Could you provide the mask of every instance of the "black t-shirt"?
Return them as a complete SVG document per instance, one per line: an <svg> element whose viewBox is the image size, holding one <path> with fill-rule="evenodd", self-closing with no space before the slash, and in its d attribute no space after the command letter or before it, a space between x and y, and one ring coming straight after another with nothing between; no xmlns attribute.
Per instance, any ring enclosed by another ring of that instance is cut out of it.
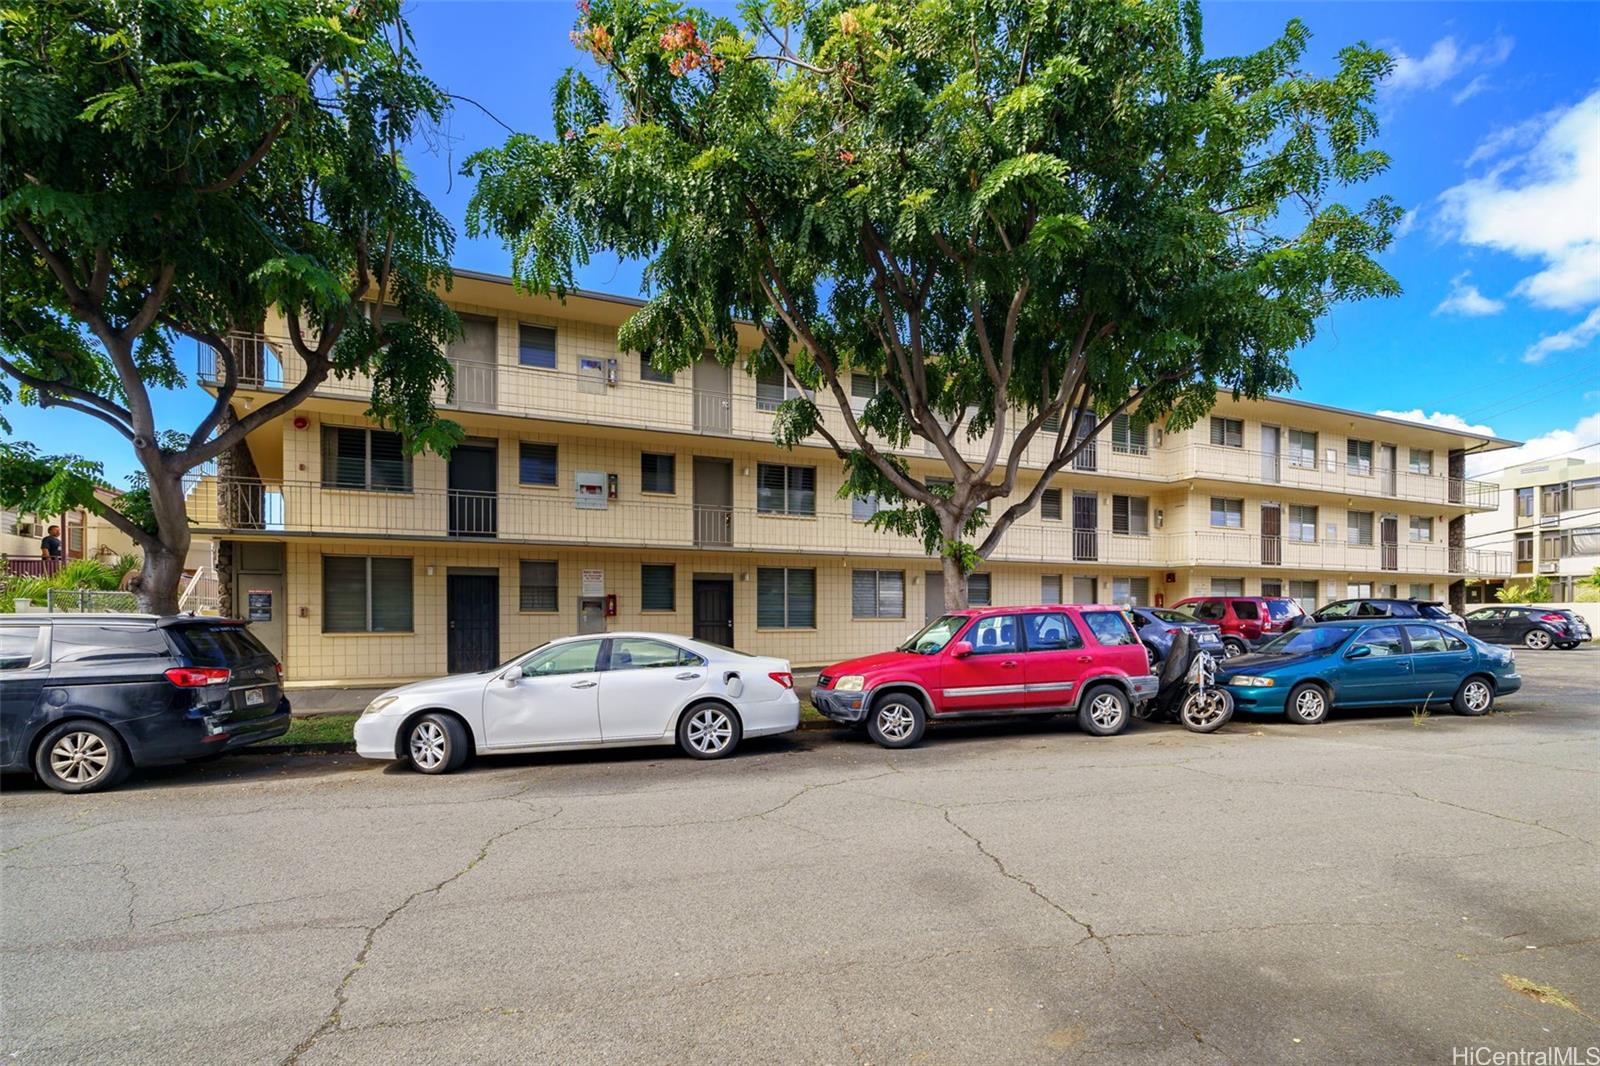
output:
<svg viewBox="0 0 1600 1066"><path fill-rule="evenodd" d="M40 543L42 551L48 558L58 559L62 557L62 545L59 538L47 535L41 539Z"/></svg>

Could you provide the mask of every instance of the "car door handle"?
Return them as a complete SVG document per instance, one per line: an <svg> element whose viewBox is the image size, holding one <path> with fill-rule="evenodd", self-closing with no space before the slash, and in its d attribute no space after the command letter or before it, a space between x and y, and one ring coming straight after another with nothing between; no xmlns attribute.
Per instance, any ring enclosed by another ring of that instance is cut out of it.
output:
<svg viewBox="0 0 1600 1066"><path fill-rule="evenodd" d="M702 675L696 672L685 672L675 675L675 679L680 680L691 680L700 678Z"/></svg>
<svg viewBox="0 0 1600 1066"><path fill-rule="evenodd" d="M1003 668L1014 668L1019 664L1014 660L1003 660L998 664Z"/></svg>
<svg viewBox="0 0 1600 1066"><path fill-rule="evenodd" d="M577 689L585 689L595 687L598 683L593 680L584 680L573 682L570 687Z"/></svg>
<svg viewBox="0 0 1600 1066"><path fill-rule="evenodd" d="M1077 661L1081 663L1088 663L1093 661L1093 656L1086 654L1081 654L1077 657Z"/></svg>

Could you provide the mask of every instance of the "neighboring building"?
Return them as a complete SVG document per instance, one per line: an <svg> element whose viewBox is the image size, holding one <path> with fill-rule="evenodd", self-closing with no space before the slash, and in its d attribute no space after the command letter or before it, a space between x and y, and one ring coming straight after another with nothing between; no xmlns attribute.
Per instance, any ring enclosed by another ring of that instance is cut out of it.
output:
<svg viewBox="0 0 1600 1066"><path fill-rule="evenodd" d="M468 432L450 459L406 455L398 438L364 419L370 388L363 379L331 380L293 414L258 430L219 463L215 484L198 483L190 499L199 531L217 537L225 610L253 621L296 683L391 682L487 665L561 634L629 627L681 632L810 665L898 643L943 607L942 575L918 542L869 530L872 501L840 499L840 462L822 445L782 449L771 443L772 412L785 387L708 361L668 377L615 344L615 331L639 301L582 292L562 302L520 294L506 279L458 270L451 295L466 334L449 352L457 380L450 413ZM1017 523L969 586L973 604L1053 601L1169 603L1192 593L1288 594L1310 606L1346 595L1458 596L1468 569L1464 516L1497 506L1497 486L1463 479L1465 454L1512 442L1283 399L1242 403L1223 396L1213 417L1179 433L1119 420L1051 486L1038 509ZM269 333L235 338L249 377L236 394L242 408L295 382L300 363ZM944 468L917 439L905 459L928 475ZM1019 493L1043 466L1045 448L1037 447ZM852 389L865 402L875 383L859 375ZM215 387L216 366L202 358L201 377Z"/></svg>
<svg viewBox="0 0 1600 1066"><path fill-rule="evenodd" d="M93 559L105 561L124 555L142 556L142 552L132 539L101 516L85 508L75 508L47 518L0 509L0 553L11 559L35 560L40 558L40 541L50 525L60 525L64 560ZM190 572L213 565L213 541L208 535L193 534L185 565ZM94 494L110 507L123 495L115 490L99 486Z"/></svg>
<svg viewBox="0 0 1600 1066"><path fill-rule="evenodd" d="M1569 457L1531 463L1506 469L1498 476L1503 488L1497 510L1470 514L1467 530L1469 547L1508 555L1512 563L1507 574L1468 586L1468 597L1473 602L1494 602L1494 592L1505 584L1505 578L1524 581L1542 575L1551 582L1550 602L1573 602L1580 594L1574 583L1593 574L1600 565L1600 463Z"/></svg>

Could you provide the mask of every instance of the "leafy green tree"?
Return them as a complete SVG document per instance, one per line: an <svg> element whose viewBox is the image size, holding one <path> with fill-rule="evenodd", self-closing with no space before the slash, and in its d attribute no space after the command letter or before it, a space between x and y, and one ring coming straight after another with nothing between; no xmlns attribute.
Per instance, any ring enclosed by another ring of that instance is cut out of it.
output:
<svg viewBox="0 0 1600 1066"><path fill-rule="evenodd" d="M175 611L181 567L190 542L185 479L300 402L331 375L370 374L372 416L403 431L412 447L448 449L460 430L435 416L430 396L451 374L440 348L460 327L436 292L448 282L452 229L414 186L400 147L446 111L445 95L421 74L396 0L76 0L23 0L0 12L0 315L0 398L64 410L111 425L128 441L140 469L139 484L115 507L104 507L91 493L100 465L72 456L43 457L23 443L5 444L0 503L49 514L66 505L90 506L135 540L144 555L137 590L143 609ZM304 373L280 394L237 415L232 402L248 368L228 340L231 331L258 331L272 306L286 315L289 347ZM218 386L214 402L195 425L159 426L150 390L184 385L174 344L196 342Z"/></svg>
<svg viewBox="0 0 1600 1066"><path fill-rule="evenodd" d="M1119 413L1179 428L1213 407L1219 388L1252 398L1293 385L1288 359L1335 302L1399 291L1375 260L1400 212L1384 197L1351 209L1332 196L1384 170L1372 100L1389 58L1365 45L1345 48L1329 78L1302 69L1308 31L1296 20L1265 50L1233 58L1202 55L1199 5L1188 0L951 0L942 3L746 0L740 24L660 0L583 0L573 38L599 75L568 69L554 92L555 138L518 135L468 161L479 182L468 214L469 233L496 232L510 245L516 277L531 290L565 292L595 249L643 260L651 300L622 326L618 341L675 370L711 351L726 362L739 358L736 322L755 321L763 339L752 369L782 373L793 390L774 423L780 444L820 435L845 464L849 492L899 502L873 520L881 528L922 537L943 558L947 604L965 604L965 573L989 554L1091 437ZM918 474L903 457L918 437L949 469ZM1048 454L1036 483L1019 477L1031 444ZM858 415L851 405L856 374L873 383L874 395Z"/></svg>

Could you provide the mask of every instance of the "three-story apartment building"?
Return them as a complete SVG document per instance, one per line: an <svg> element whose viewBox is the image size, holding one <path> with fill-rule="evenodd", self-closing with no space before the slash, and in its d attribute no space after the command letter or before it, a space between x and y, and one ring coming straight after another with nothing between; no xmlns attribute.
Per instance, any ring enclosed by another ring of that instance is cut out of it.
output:
<svg viewBox="0 0 1600 1066"><path fill-rule="evenodd" d="M1524 581L1541 575L1549 581L1552 602L1572 602L1576 597L1576 584L1600 567L1600 462L1561 457L1520 465L1500 472L1504 487L1497 510L1473 513L1468 528L1468 543L1473 549L1510 556L1509 572L1473 585L1471 599L1489 603L1505 577Z"/></svg>
<svg viewBox="0 0 1600 1066"><path fill-rule="evenodd" d="M640 305L632 299L578 292L563 302L518 293L506 279L459 270L451 297L465 334L450 350L457 386L447 405L468 436L449 458L406 455L399 439L363 418L370 388L360 379L331 380L294 413L255 432L192 491L192 512L201 530L216 535L232 613L251 619L297 683L384 682L484 667L557 635L615 628L665 629L809 665L897 643L943 607L942 574L918 542L869 528L876 501L841 497L841 464L820 441L785 450L772 443L772 416L787 387L708 360L671 376L615 344L615 328ZM1347 595L1445 596L1483 561L1465 546L1464 516L1497 506L1498 486L1464 478L1464 455L1513 443L1285 399L1238 403L1224 396L1211 417L1183 432L1117 419L1047 490L1038 509L1016 524L969 585L973 604L1052 602L1170 603L1193 593L1290 594L1309 606ZM247 376L236 396L242 409L296 382L298 362L269 326L263 335L235 337ZM944 464L918 439L904 455L918 471L937 476ZM864 404L876 382L857 375L851 391ZM1023 478L1036 477L1048 457L1039 446ZM216 367L202 355L201 378L215 385ZM987 441L964 444L975 459Z"/></svg>

